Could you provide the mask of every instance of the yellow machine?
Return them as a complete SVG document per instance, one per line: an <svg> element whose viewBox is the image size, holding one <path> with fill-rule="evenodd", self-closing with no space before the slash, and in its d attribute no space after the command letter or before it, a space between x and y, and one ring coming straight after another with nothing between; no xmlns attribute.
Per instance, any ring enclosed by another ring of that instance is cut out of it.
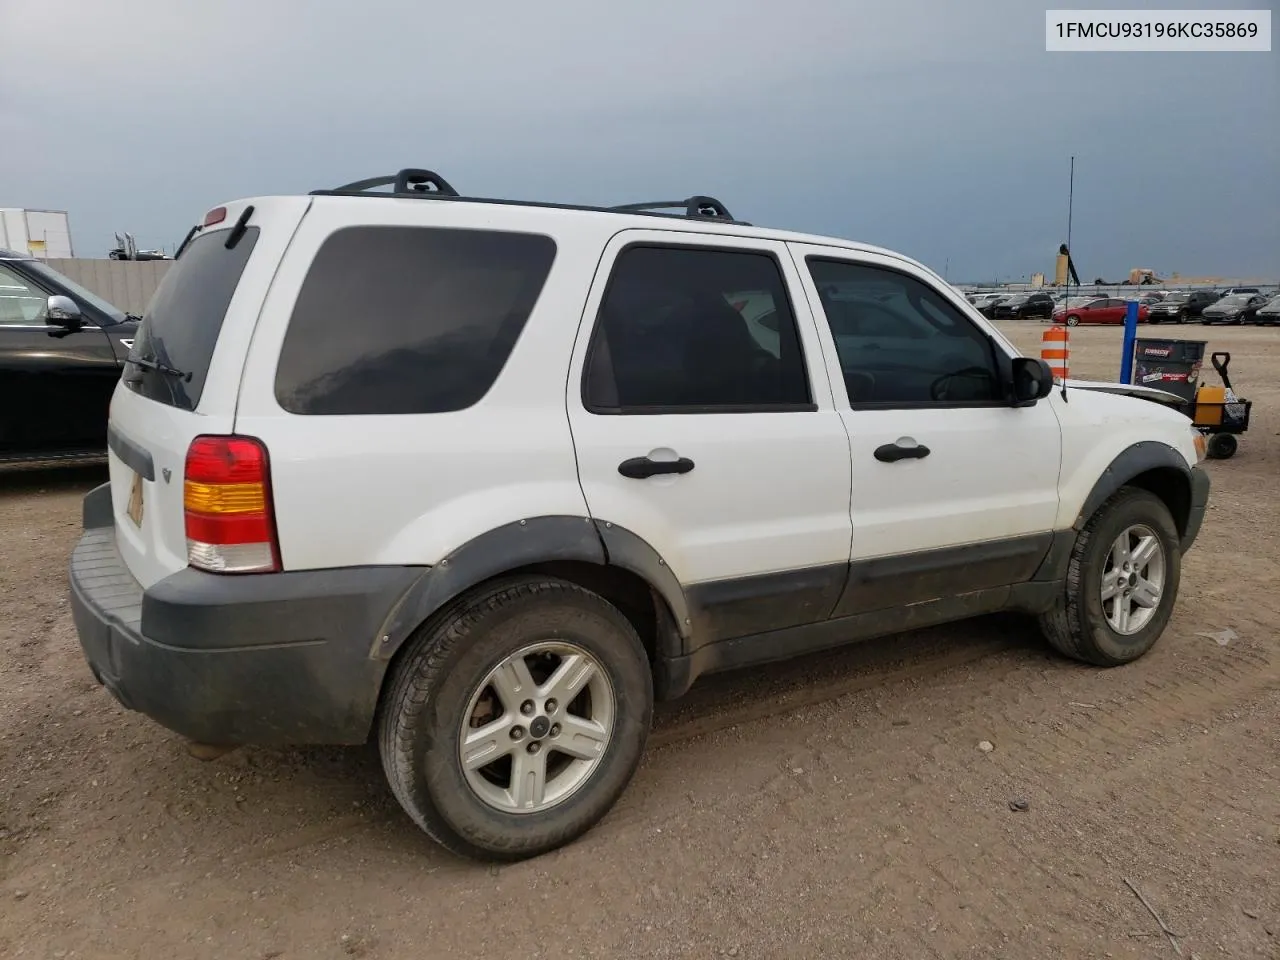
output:
<svg viewBox="0 0 1280 960"><path fill-rule="evenodd" d="M1194 404L1190 412L1194 425L1207 436L1207 456L1217 459L1226 459L1235 454L1238 444L1237 435L1247 430L1251 411L1251 401L1239 398L1233 392L1228 373L1230 352L1216 352L1211 354L1211 363L1222 379L1222 386L1200 385L1196 390Z"/></svg>

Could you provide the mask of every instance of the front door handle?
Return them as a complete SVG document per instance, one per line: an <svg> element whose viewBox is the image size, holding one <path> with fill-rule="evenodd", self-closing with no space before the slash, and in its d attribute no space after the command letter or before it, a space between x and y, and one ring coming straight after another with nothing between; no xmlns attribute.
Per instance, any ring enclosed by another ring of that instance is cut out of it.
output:
<svg viewBox="0 0 1280 960"><path fill-rule="evenodd" d="M875 458L881 462L890 463L906 459L921 459L928 456L931 451L927 446L917 444L913 445L902 445L898 443L881 445L874 452Z"/></svg>
<svg viewBox="0 0 1280 960"><path fill-rule="evenodd" d="M648 457L637 457L626 460L619 464L618 471L624 477L635 479L644 479L655 475L672 474L685 474L691 471L695 465L691 459L683 457L673 461L662 461L654 460Z"/></svg>

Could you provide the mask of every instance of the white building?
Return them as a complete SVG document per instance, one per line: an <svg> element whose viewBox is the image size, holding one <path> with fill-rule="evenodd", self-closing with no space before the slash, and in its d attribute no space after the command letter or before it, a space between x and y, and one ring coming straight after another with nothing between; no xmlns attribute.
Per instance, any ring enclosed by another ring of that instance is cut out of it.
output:
<svg viewBox="0 0 1280 960"><path fill-rule="evenodd" d="M0 249L6 249L44 259L74 257L68 215L66 211L33 210L20 208L0 208Z"/></svg>

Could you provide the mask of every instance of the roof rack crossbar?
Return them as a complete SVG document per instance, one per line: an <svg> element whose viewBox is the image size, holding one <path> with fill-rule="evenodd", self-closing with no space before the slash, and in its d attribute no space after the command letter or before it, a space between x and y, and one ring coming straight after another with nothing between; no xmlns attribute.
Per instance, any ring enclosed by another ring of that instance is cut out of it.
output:
<svg viewBox="0 0 1280 960"><path fill-rule="evenodd" d="M637 212L682 209L686 217L730 220L734 219L723 203L709 196L696 195L682 200L645 202L617 205L610 208L614 210Z"/></svg>
<svg viewBox="0 0 1280 960"><path fill-rule="evenodd" d="M322 190L312 191L312 195L340 192L345 193L356 193L369 192L383 186L393 186L393 194L424 194L459 197L460 193L442 177L433 171L414 168L405 168L394 175L369 178L349 183L330 190Z"/></svg>

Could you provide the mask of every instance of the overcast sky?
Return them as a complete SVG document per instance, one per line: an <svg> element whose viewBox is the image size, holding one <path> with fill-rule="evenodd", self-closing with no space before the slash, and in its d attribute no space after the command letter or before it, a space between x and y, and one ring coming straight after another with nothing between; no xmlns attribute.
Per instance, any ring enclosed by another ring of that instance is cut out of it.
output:
<svg viewBox="0 0 1280 960"><path fill-rule="evenodd" d="M1185 274L1280 277L1280 54L1051 54L1044 52L1045 6L1029 0L669 0L419 1L243 0L0 0L0 124L0 206L66 209L79 255L104 256L116 231L130 230L142 247L174 246L207 208L236 197L306 191L414 165L436 169L466 194L612 204L708 192L751 222L860 239L902 250L956 279L1014 278L1052 268L1057 245L1066 240L1068 157L1076 154L1073 248L1082 279L1120 279L1136 265ZM1275 0L1163 2L1160 7L1275 7Z"/></svg>

